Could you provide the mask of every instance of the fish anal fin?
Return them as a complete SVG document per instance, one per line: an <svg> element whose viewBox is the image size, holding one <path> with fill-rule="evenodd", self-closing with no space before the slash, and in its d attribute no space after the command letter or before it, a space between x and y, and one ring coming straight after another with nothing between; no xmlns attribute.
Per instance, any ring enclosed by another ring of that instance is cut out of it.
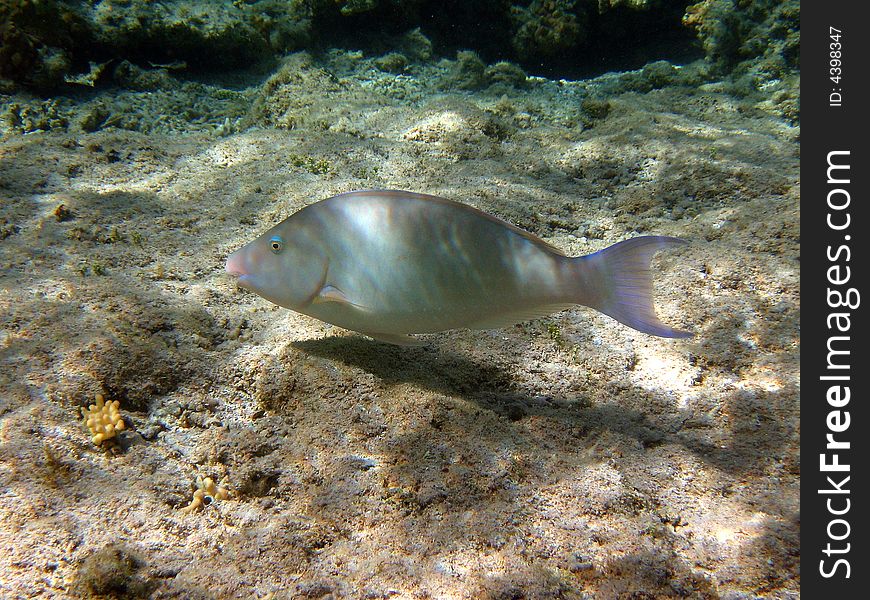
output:
<svg viewBox="0 0 870 600"><path fill-rule="evenodd" d="M410 335L381 333L360 332L379 341L395 345L410 347L418 347L426 344L425 340Z"/></svg>
<svg viewBox="0 0 870 600"><path fill-rule="evenodd" d="M572 303L561 304L543 305L517 311L495 315L482 321L470 325L469 329L477 330L496 329L508 327L519 323L544 317L566 309L576 305Z"/></svg>

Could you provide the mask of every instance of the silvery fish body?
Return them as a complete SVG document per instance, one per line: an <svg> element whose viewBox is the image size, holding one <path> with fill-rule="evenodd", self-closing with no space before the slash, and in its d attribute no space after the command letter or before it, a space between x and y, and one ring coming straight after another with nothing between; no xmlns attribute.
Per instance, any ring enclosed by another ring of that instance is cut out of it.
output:
<svg viewBox="0 0 870 600"><path fill-rule="evenodd" d="M635 237L588 256L571 258L534 235L469 206L438 197L402 191L376 190L344 193L303 208L230 256L225 269L244 287L281 306L392 343L406 344L415 342L409 334L437 332L457 328L492 329L538 317L578 304L592 307L640 331L664 337L686 337L692 334L669 328L657 319L652 303L649 264L654 252L683 242L675 238L656 236Z"/></svg>

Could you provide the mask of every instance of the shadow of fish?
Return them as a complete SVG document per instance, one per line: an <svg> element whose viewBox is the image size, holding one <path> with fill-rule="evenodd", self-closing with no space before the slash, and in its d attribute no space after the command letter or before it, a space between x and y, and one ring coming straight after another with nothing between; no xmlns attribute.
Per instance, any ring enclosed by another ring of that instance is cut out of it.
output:
<svg viewBox="0 0 870 600"><path fill-rule="evenodd" d="M438 332L456 328L493 329L544 316L577 304L594 308L639 331L663 337L691 337L691 333L670 328L658 320L653 307L650 260L657 251L685 243L677 238L658 236L634 237L587 256L570 257L532 234L467 205L432 196L403 191L375 190L340 194L305 207L228 257L226 271L237 278L239 285L279 305L386 342L405 345L419 343L411 334Z"/></svg>

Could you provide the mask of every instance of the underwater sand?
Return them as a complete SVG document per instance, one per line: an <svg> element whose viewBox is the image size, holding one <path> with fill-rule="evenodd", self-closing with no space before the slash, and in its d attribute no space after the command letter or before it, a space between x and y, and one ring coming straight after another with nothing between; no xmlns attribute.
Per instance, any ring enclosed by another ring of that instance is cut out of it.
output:
<svg viewBox="0 0 870 600"><path fill-rule="evenodd" d="M0 148L0 597L13 598L111 594L163 598L795 598L799 592L799 130L753 100L730 97L716 84L609 95L609 112L583 127L574 108L587 87L539 80L530 90L488 94L441 93L412 78L332 79L302 60L298 86L283 78L269 92L253 91L254 129L240 116L228 128L144 133L114 129L4 134ZM502 330L432 334L423 348L392 347L293 313L238 288L223 271L226 255L307 203L359 188L399 188L457 199L524 227L572 255L586 254L640 233L679 236L692 243L655 259L657 308L664 323L698 333L692 340L666 340L644 335L583 307ZM79 411L98 393L119 402L127 428L110 448L94 446ZM198 475L223 483L231 496L187 513Z"/></svg>

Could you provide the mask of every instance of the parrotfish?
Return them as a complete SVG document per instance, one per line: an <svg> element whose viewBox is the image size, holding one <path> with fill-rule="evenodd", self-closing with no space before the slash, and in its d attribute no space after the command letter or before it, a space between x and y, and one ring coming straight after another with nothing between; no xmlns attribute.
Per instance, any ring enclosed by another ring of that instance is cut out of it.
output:
<svg viewBox="0 0 870 600"><path fill-rule="evenodd" d="M653 305L650 261L657 251L686 243L678 238L662 236L633 237L587 256L571 257L538 237L507 222L465 204L425 194L390 190L366 190L340 194L303 208L229 256L225 270L237 278L239 286L281 306L392 344L417 345L414 335L460 328L495 329L548 315L575 305L589 306L643 333L672 338L689 337L693 334L668 327L657 318Z"/></svg>

